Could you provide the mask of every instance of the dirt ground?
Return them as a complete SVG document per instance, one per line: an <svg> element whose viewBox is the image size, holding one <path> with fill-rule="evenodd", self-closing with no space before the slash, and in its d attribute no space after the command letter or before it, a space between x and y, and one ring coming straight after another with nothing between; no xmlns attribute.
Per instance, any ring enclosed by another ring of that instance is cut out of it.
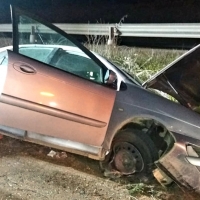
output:
<svg viewBox="0 0 200 200"><path fill-rule="evenodd" d="M134 181L130 178L123 178L114 180L110 180L104 177L99 168L98 162L81 156L63 152L53 149L56 153L55 157L47 156L52 149L42 146L10 138L5 136L0 141L0 200L59 200L80 200L85 199L90 200L113 200L117 199L127 200L131 199L136 200L174 200L172 199L181 200L200 199L197 195L185 191L174 185L168 188L163 188L153 180L152 182L144 184L139 181L141 180Z"/></svg>

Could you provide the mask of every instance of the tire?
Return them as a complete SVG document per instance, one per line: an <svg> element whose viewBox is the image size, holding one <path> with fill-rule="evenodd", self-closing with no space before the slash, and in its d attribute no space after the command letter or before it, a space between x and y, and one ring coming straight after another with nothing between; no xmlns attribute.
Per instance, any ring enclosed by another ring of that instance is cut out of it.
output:
<svg viewBox="0 0 200 200"><path fill-rule="evenodd" d="M113 140L110 153L105 157L104 161L101 161L100 164L101 169L104 171L104 175L109 177L110 176L105 174L110 174L113 172L119 176L124 175L139 174L148 175L152 174L152 170L154 165L154 161L158 160L158 151L155 146L153 142L147 134L139 130L126 129L121 131L117 134Z"/></svg>

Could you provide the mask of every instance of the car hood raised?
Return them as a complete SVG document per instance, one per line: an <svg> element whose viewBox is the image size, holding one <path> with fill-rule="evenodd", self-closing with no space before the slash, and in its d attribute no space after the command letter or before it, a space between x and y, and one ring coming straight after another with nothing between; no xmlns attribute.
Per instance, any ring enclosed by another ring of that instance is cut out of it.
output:
<svg viewBox="0 0 200 200"><path fill-rule="evenodd" d="M176 99L182 104L188 107L194 108L198 108L200 105L200 44L184 54L155 75L150 79L143 84L144 87L149 88L153 88L164 92L172 96Z"/></svg>

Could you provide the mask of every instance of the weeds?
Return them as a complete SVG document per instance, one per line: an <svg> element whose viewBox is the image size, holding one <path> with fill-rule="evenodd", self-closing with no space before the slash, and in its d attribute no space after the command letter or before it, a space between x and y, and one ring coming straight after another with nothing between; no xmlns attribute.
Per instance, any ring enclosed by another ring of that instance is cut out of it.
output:
<svg viewBox="0 0 200 200"><path fill-rule="evenodd" d="M138 183L136 184L131 184L127 185L127 189L128 189L130 195L133 196L139 196L144 195L150 197L152 198L150 199L154 199L156 200L161 199L163 194L165 193L161 191L156 189L156 187L152 185L147 185L143 183Z"/></svg>
<svg viewBox="0 0 200 200"><path fill-rule="evenodd" d="M130 195L134 196L137 195L141 195L141 194L153 197L153 196L157 196L159 194L160 196L160 191L157 191L155 187L156 186L151 185L147 185L143 183L139 183L135 184L130 184L127 186L128 192L129 190Z"/></svg>
<svg viewBox="0 0 200 200"><path fill-rule="evenodd" d="M145 189L144 185L145 187L144 183L139 183L137 184L131 184L127 186L127 190L128 189L130 194L133 195L143 194Z"/></svg>
<svg viewBox="0 0 200 200"><path fill-rule="evenodd" d="M146 199L145 197L152 200L170 200L175 199L180 200L176 195L166 190L168 189L165 188L156 186L156 184L147 184L149 185L142 183L138 183L136 184L128 184L127 186L127 190L128 190L130 195L136 200L138 200L142 198L139 197L143 197L142 199Z"/></svg>
<svg viewBox="0 0 200 200"><path fill-rule="evenodd" d="M184 53L184 51L182 50L169 50L155 49L137 48L133 47L117 46L111 46L107 45L101 43L101 45L97 45L94 43L90 42L85 45L91 50L105 57L131 74L137 76L143 81L147 80L149 78L168 64Z"/></svg>

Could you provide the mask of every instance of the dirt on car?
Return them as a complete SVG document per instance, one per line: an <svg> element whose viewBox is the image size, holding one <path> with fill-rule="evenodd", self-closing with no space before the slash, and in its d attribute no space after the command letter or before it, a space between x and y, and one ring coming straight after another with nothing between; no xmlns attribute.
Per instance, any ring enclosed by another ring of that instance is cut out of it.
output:
<svg viewBox="0 0 200 200"><path fill-rule="evenodd" d="M72 200L91 199L100 200L128 199L141 200L160 199L164 200L181 199L197 199L198 195L192 193L184 190L174 185L169 188L163 188L154 180L144 183L143 184L139 178L130 177L114 179L113 180L106 178L100 170L98 161L92 160L88 158L61 151L11 138L4 136L0 141L0 193L0 199L3 200L37 200L54 200L52 199L63 200L68 199Z"/></svg>

